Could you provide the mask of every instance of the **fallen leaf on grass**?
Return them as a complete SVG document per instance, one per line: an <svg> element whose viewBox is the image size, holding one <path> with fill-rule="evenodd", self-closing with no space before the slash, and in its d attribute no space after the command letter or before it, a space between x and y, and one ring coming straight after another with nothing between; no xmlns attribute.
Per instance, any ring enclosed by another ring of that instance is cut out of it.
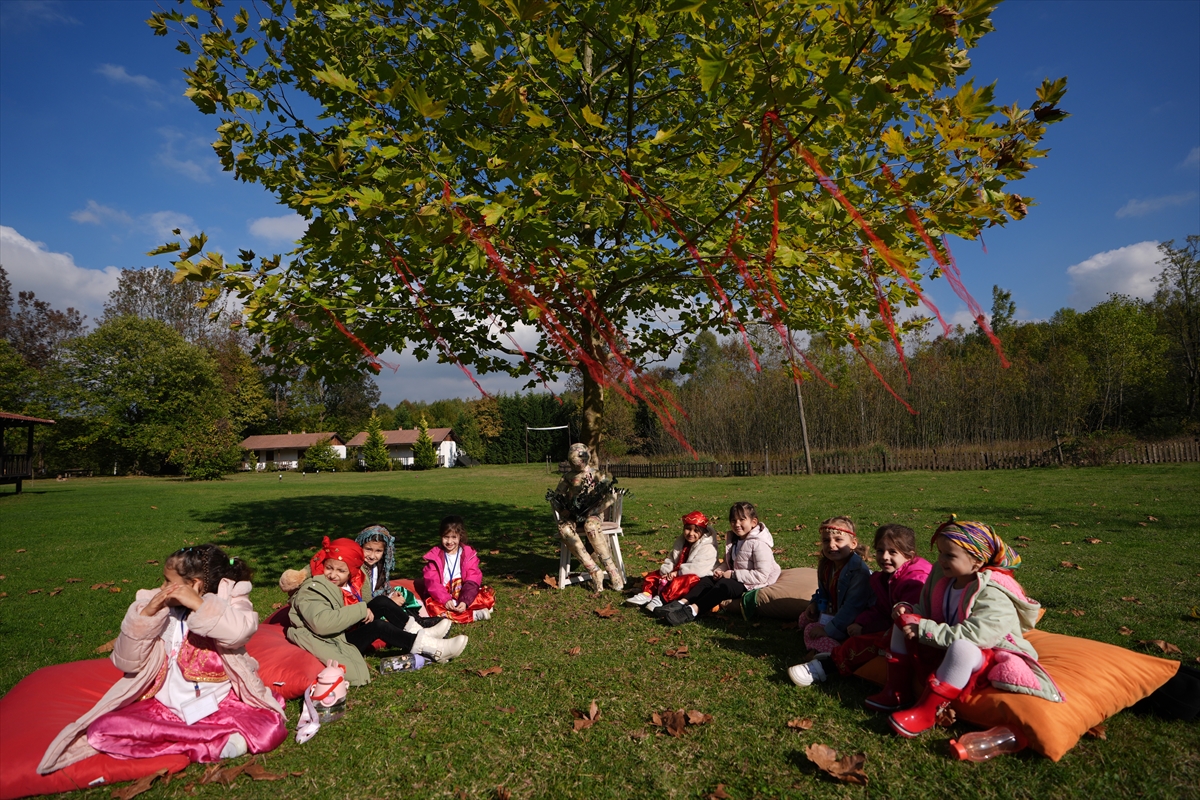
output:
<svg viewBox="0 0 1200 800"><path fill-rule="evenodd" d="M1120 598L1122 601L1134 603L1138 605L1142 605L1142 602L1135 596L1124 596Z"/></svg>
<svg viewBox="0 0 1200 800"><path fill-rule="evenodd" d="M56 587L49 592L49 596L55 596L59 594L63 591L63 587Z"/></svg>
<svg viewBox="0 0 1200 800"><path fill-rule="evenodd" d="M837 780L848 783L865 786L868 780L864 770L865 764L865 753L860 753L839 758L838 752L827 745L821 744L811 744L805 750L806 757L819 768Z"/></svg>
<svg viewBox="0 0 1200 800"><path fill-rule="evenodd" d="M1057 524L1052 524L1051 523L1050 528L1058 529L1061 527Z"/></svg>
<svg viewBox="0 0 1200 800"><path fill-rule="evenodd" d="M109 592L112 593L119 593L122 591L121 587L114 586L109 588Z"/></svg>
<svg viewBox="0 0 1200 800"><path fill-rule="evenodd" d="M240 774L244 771L245 766L222 767L219 763L215 763L208 766L201 777L199 783L202 784L218 783L227 786L232 785Z"/></svg>
<svg viewBox="0 0 1200 800"><path fill-rule="evenodd" d="M1144 527L1145 527L1149 524L1145 522L1139 522L1138 525Z"/></svg>
<svg viewBox="0 0 1200 800"><path fill-rule="evenodd" d="M788 721L787 726L788 728L799 731L806 731L811 729L814 724L813 720L809 718L797 718Z"/></svg>
<svg viewBox="0 0 1200 800"><path fill-rule="evenodd" d="M114 790L111 794L112 800L128 800L147 791L151 788L151 784L157 779L168 775L168 771L165 767L150 775L147 775L128 785Z"/></svg>
<svg viewBox="0 0 1200 800"><path fill-rule="evenodd" d="M784 548L780 547L778 548L773 548L771 552L776 555L781 554L784 552Z"/></svg>
<svg viewBox="0 0 1200 800"><path fill-rule="evenodd" d="M564 653L570 656L577 656L581 654L581 647L577 646L564 651Z"/></svg>
<svg viewBox="0 0 1200 800"><path fill-rule="evenodd" d="M0 598L4 597L8 597L7 592L0 592Z"/></svg>
<svg viewBox="0 0 1200 800"><path fill-rule="evenodd" d="M638 729L630 732L630 737L636 741L640 741L650 735L643 727Z"/></svg>
<svg viewBox="0 0 1200 800"><path fill-rule="evenodd" d="M146 560L146 564L153 565L158 565L159 561L156 559Z"/></svg>
<svg viewBox="0 0 1200 800"><path fill-rule="evenodd" d="M688 647L687 645L680 645L679 647L665 650L664 655L668 657L681 658L685 658L689 656Z"/></svg>
<svg viewBox="0 0 1200 800"><path fill-rule="evenodd" d="M1025 536L1017 536L1016 539L1022 541L1031 541L1033 540L1029 537Z"/></svg>
<svg viewBox="0 0 1200 800"><path fill-rule="evenodd" d="M1103 740L1107 740L1106 731L1106 725L1096 725L1086 731L1086 735L1095 738Z"/></svg>
<svg viewBox="0 0 1200 800"><path fill-rule="evenodd" d="M511 791L503 786L497 786L495 790L495 800L511 800Z"/></svg>
<svg viewBox="0 0 1200 800"><path fill-rule="evenodd" d="M107 588L114 586L114 582L109 582L107 583L101 583L93 584L90 588L91 590L95 590Z"/></svg>
<svg viewBox="0 0 1200 800"><path fill-rule="evenodd" d="M1117 631L1120 635L1127 636L1131 635L1134 631L1126 626L1120 626Z"/></svg>
<svg viewBox="0 0 1200 800"><path fill-rule="evenodd" d="M98 647L93 652L97 654L102 654L110 652L114 649L116 639L115 638Z"/></svg>
<svg viewBox="0 0 1200 800"><path fill-rule="evenodd" d="M488 677L494 675L500 674L504 671L500 665L491 667L476 671L476 674L480 677Z"/></svg>
<svg viewBox="0 0 1200 800"><path fill-rule="evenodd" d="M406 712L411 714L415 713L419 713L423 711L428 707L428 703L420 703L406 710Z"/></svg>
<svg viewBox="0 0 1200 800"><path fill-rule="evenodd" d="M489 550L489 554L492 555L499 555L501 551L498 549L492 549L494 550Z"/></svg>
<svg viewBox="0 0 1200 800"><path fill-rule="evenodd" d="M1082 567L1072 562L1068 561L1063 561L1059 563L1063 568L1082 570Z"/></svg>
<svg viewBox="0 0 1200 800"><path fill-rule="evenodd" d="M1156 517L1152 516L1148 516L1147 519L1152 522L1157 522L1158 520Z"/></svg>
<svg viewBox="0 0 1200 800"><path fill-rule="evenodd" d="M546 575L543 580L543 583L551 588L559 589L557 580L554 576Z"/></svg>
<svg viewBox="0 0 1200 800"><path fill-rule="evenodd" d="M285 774L271 772L267 770L259 764L253 762L246 765L243 770L244 773L256 781L273 781L283 779L287 777Z"/></svg>
<svg viewBox="0 0 1200 800"><path fill-rule="evenodd" d="M283 602L278 602L273 604L272 605L272 609L277 610L287 605L287 603Z"/></svg>
<svg viewBox="0 0 1200 800"><path fill-rule="evenodd" d="M153 505L151 505L150 508L156 510L157 510L158 507Z"/></svg>
<svg viewBox="0 0 1200 800"><path fill-rule="evenodd" d="M76 578L69 578L64 582L69 583L77 583L82 582L82 579Z"/></svg>
<svg viewBox="0 0 1200 800"><path fill-rule="evenodd" d="M1084 616L1086 612L1080 609L1071 609L1068 613L1076 617L1080 617Z"/></svg>
<svg viewBox="0 0 1200 800"><path fill-rule="evenodd" d="M661 637L654 636L646 640L646 643L652 645L658 643L661 639Z"/></svg>
<svg viewBox="0 0 1200 800"><path fill-rule="evenodd" d="M1154 640L1138 640L1137 644L1155 647L1164 653L1171 654L1181 654L1180 648L1175 645L1160 639Z"/></svg>
<svg viewBox="0 0 1200 800"><path fill-rule="evenodd" d="M576 732L587 729L593 726L599 716L599 707L594 699L590 705L588 711L584 712L573 708L570 712L575 719L572 729Z"/></svg>
<svg viewBox="0 0 1200 800"><path fill-rule="evenodd" d="M27 590L27 594L31 595L40 593L42 590L39 588L35 589Z"/></svg>
<svg viewBox="0 0 1200 800"><path fill-rule="evenodd" d="M1071 541L1064 541L1059 544L1063 545L1071 545L1074 543Z"/></svg>
<svg viewBox="0 0 1200 800"><path fill-rule="evenodd" d="M611 603L603 608L594 609L594 611L600 618L610 618L614 616L618 613L617 609L613 607Z"/></svg>
<svg viewBox="0 0 1200 800"><path fill-rule="evenodd" d="M1089 544L1098 544L1103 543L1101 539L1094 537L1087 537L1084 541Z"/></svg>
<svg viewBox="0 0 1200 800"><path fill-rule="evenodd" d="M668 734L675 737L682 737L688 725L693 726L705 724L712 721L713 716L696 710L689 710L679 709L675 711L654 712L651 717L651 723L665 728Z"/></svg>
<svg viewBox="0 0 1200 800"><path fill-rule="evenodd" d="M513 706L506 706L508 707L496 706L497 710L503 713L515 713L517 707Z"/></svg>
<svg viewBox="0 0 1200 800"><path fill-rule="evenodd" d="M955 710L948 705L943 706L938 709L935 719L936 725L943 728L950 728L955 724L957 717Z"/></svg>
<svg viewBox="0 0 1200 800"><path fill-rule="evenodd" d="M16 549L16 553L22 553L26 552L26 548Z"/></svg>
<svg viewBox="0 0 1200 800"><path fill-rule="evenodd" d="M729 795L724 790L724 784L718 784L713 792L705 796L705 800L729 800Z"/></svg>

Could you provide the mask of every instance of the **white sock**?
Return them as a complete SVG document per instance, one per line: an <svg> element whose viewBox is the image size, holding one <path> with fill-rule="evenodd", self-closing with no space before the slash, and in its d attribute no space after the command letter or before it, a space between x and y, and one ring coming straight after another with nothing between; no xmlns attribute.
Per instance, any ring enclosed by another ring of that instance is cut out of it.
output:
<svg viewBox="0 0 1200 800"><path fill-rule="evenodd" d="M698 607L693 604L686 607L692 617L697 617L699 612Z"/></svg>
<svg viewBox="0 0 1200 800"><path fill-rule="evenodd" d="M219 756L220 759L224 759L235 758L244 755L248 752L248 745L242 734L235 732L229 736Z"/></svg>

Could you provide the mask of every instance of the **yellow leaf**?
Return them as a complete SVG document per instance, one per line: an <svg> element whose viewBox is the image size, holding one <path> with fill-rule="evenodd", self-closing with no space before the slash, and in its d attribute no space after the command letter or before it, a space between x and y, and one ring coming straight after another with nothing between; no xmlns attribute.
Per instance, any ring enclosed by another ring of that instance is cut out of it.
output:
<svg viewBox="0 0 1200 800"><path fill-rule="evenodd" d="M589 124L602 129L608 129L601 117L591 110L590 106L584 106L582 109L582 114L584 118Z"/></svg>

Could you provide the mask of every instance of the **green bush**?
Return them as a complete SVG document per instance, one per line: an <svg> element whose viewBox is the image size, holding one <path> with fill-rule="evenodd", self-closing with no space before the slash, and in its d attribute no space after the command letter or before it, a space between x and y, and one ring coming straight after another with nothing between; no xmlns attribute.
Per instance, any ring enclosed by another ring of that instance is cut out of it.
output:
<svg viewBox="0 0 1200 800"><path fill-rule="evenodd" d="M337 462L341 461L332 447L328 438L318 442L307 449L300 461L302 471L336 471Z"/></svg>

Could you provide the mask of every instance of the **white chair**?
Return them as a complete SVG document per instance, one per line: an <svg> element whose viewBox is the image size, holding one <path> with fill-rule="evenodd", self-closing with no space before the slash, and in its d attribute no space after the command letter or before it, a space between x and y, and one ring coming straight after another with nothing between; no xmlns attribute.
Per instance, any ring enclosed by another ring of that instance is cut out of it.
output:
<svg viewBox="0 0 1200 800"><path fill-rule="evenodd" d="M618 493L611 504L601 515L601 531L608 536L613 560L621 573L622 580L625 581L626 573L618 537L624 532L621 524L623 508L623 495ZM558 578L558 588L562 589L570 585L589 581L591 577L587 571L571 573L571 551L566 542L562 541L560 545L560 560ZM552 507L557 529L557 525L561 524L558 510Z"/></svg>

